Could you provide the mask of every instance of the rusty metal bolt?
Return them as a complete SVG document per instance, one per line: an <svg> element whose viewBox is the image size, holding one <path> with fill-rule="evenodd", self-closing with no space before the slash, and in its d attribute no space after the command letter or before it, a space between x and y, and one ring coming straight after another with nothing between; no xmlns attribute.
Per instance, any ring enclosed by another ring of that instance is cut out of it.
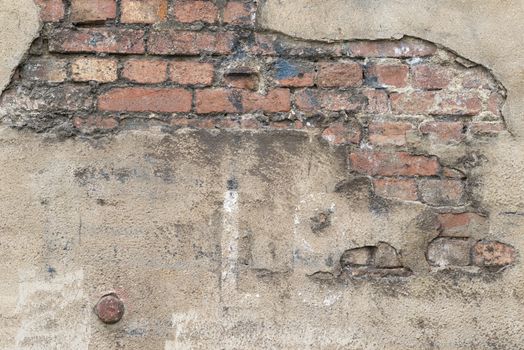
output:
<svg viewBox="0 0 524 350"><path fill-rule="evenodd" d="M111 293L103 296L96 305L94 310L98 317L101 321L107 324L112 324L116 323L120 321L124 314L124 305L121 299L115 294Z"/></svg>

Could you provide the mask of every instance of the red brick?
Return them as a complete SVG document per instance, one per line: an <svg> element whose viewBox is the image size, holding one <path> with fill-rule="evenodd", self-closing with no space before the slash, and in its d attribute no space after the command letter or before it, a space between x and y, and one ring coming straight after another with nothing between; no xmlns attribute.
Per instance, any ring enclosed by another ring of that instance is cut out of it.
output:
<svg viewBox="0 0 524 350"><path fill-rule="evenodd" d="M108 53L139 54L144 53L144 32L141 30L109 28L84 28L75 30L65 29L54 31L50 37L49 50L52 52L91 52Z"/></svg>
<svg viewBox="0 0 524 350"><path fill-rule="evenodd" d="M324 63L319 63L317 67L318 71L316 78L317 85L321 87L357 87L362 84L363 72L361 65L355 62L338 62L334 63L330 62L322 62Z"/></svg>
<svg viewBox="0 0 524 350"><path fill-rule="evenodd" d="M85 22L91 22L104 21L110 19L114 19L116 16L116 0L72 0L71 5L71 20L76 23Z"/></svg>
<svg viewBox="0 0 524 350"><path fill-rule="evenodd" d="M417 40L408 39L404 39L399 41L358 41L349 43L350 57L397 57L401 58L416 57L421 57L433 55L436 51L436 47L432 44L431 44Z"/></svg>
<svg viewBox="0 0 524 350"><path fill-rule="evenodd" d="M196 112L201 114L214 113L231 113L250 112L260 110L264 112L285 112L290 110L290 94L288 89L276 89L269 91L265 96L255 92L241 90L219 89L207 89L196 91Z"/></svg>
<svg viewBox="0 0 524 350"><path fill-rule="evenodd" d="M54 58L33 58L24 65L21 72L23 79L35 81L45 81L53 83L64 82L67 78L67 60Z"/></svg>
<svg viewBox="0 0 524 350"><path fill-rule="evenodd" d="M305 89L295 93L295 103L300 110L310 112L317 112L323 109L331 111L359 111L365 108L367 104L367 97L361 94L351 91L335 91L323 90Z"/></svg>
<svg viewBox="0 0 524 350"><path fill-rule="evenodd" d="M476 243L472 250L474 264L478 266L493 267L500 267L514 264L516 253L514 248L506 244L495 241L481 241Z"/></svg>
<svg viewBox="0 0 524 350"><path fill-rule="evenodd" d="M122 77L131 81L138 83L151 84L164 82L167 78L167 68L168 64L166 61L149 59L132 59L125 62L122 73Z"/></svg>
<svg viewBox="0 0 524 350"><path fill-rule="evenodd" d="M148 44L148 51L151 53L164 55L168 54L173 55L189 55L212 54L225 55L231 53L234 43L234 37L232 33L228 32L220 32L216 33L210 32L201 32L179 31L170 29L168 30L157 30L152 32L149 37Z"/></svg>
<svg viewBox="0 0 524 350"><path fill-rule="evenodd" d="M442 143L459 142L463 140L465 136L463 131L464 125L462 122L454 122L434 121L424 122L425 123L420 124L419 129L423 135L424 134L429 135L430 140L436 143Z"/></svg>
<svg viewBox="0 0 524 350"><path fill-rule="evenodd" d="M111 117L97 116L88 116L87 118L77 117L73 118L73 124L77 129L81 129L87 131L97 129L113 129L118 126L118 122L115 118Z"/></svg>
<svg viewBox="0 0 524 350"><path fill-rule="evenodd" d="M429 157L410 154L406 152L395 152L391 153L366 151L356 151L349 154L350 165L350 169L357 172L370 175L391 176L429 176L436 175L441 167L435 157Z"/></svg>
<svg viewBox="0 0 524 350"><path fill-rule="evenodd" d="M111 82L117 80L117 67L118 63L116 59L88 58L81 58L74 60L71 66L73 81L95 81L103 83Z"/></svg>
<svg viewBox="0 0 524 350"><path fill-rule="evenodd" d="M412 201L417 201L417 190L416 183L414 179L398 179L384 178L382 179L374 179L373 181L375 193L379 196L389 198L393 198L401 200Z"/></svg>
<svg viewBox="0 0 524 350"><path fill-rule="evenodd" d="M371 122L368 127L369 131L369 140L371 144L378 145L390 145L403 146L407 144L406 135L408 131L413 129L413 125L409 123L405 122Z"/></svg>
<svg viewBox="0 0 524 350"><path fill-rule="evenodd" d="M187 61L178 61L171 63L170 74L171 80L178 84L187 85L211 85L213 81L214 77L214 68L213 64L209 63L203 63Z"/></svg>
<svg viewBox="0 0 524 350"><path fill-rule="evenodd" d="M391 107L393 112L399 114L427 114L431 112L435 103L435 97L436 97L434 92L412 92L410 93L395 93L391 94L390 98L391 102Z"/></svg>
<svg viewBox="0 0 524 350"><path fill-rule="evenodd" d="M476 136L482 136L480 135L491 136L496 135L504 131L505 127L503 123L499 122L473 122L469 124L469 129L470 133Z"/></svg>
<svg viewBox="0 0 524 350"><path fill-rule="evenodd" d="M485 234L489 232L488 223L486 218L475 213L444 213L438 215L440 236L465 237L469 237L473 235Z"/></svg>
<svg viewBox="0 0 524 350"><path fill-rule="evenodd" d="M504 97L501 94L497 93L492 93L489 98L488 100L488 104L487 106L489 111L496 116L502 116L502 113L501 113L503 105L505 101Z"/></svg>
<svg viewBox="0 0 524 350"><path fill-rule="evenodd" d="M443 93L438 96L439 102L435 108L431 112L431 114L438 115L476 115L482 111L482 103L478 95L466 93L451 93L447 94Z"/></svg>
<svg viewBox="0 0 524 350"><path fill-rule="evenodd" d="M224 9L223 19L225 24L244 25L249 25L253 24L253 17L254 9L252 3L248 3L239 1L229 1L226 5Z"/></svg>
<svg viewBox="0 0 524 350"><path fill-rule="evenodd" d="M237 113L242 111L242 98L240 93L236 90L222 89L206 89L202 90L196 90L195 101L196 112L201 114L216 113Z"/></svg>
<svg viewBox="0 0 524 350"><path fill-rule="evenodd" d="M322 138L330 143L330 144L338 146L338 145L355 144L360 144L361 133L360 129L356 123L349 123L337 122L333 123L322 132Z"/></svg>
<svg viewBox="0 0 524 350"><path fill-rule="evenodd" d="M385 91L381 90L368 89L363 92L364 96L368 98L368 103L366 108L366 112L376 114L384 114L389 112L388 100L388 96Z"/></svg>
<svg viewBox="0 0 524 350"><path fill-rule="evenodd" d="M241 120L240 121L240 127L243 129L257 129L261 127L260 122L255 118L251 116L242 116Z"/></svg>
<svg viewBox="0 0 524 350"><path fill-rule="evenodd" d="M163 113L190 112L192 103L192 93L188 90L177 88L166 89L154 88L140 88L132 87L130 88L115 88L101 95L98 100L98 106L99 110L120 112L124 111L133 112L158 112Z"/></svg>
<svg viewBox="0 0 524 350"><path fill-rule="evenodd" d="M366 80L371 86L378 87L398 87L396 88L404 87L407 85L409 74L409 66L402 64L387 64L374 64L369 67L366 72Z"/></svg>
<svg viewBox="0 0 524 350"><path fill-rule="evenodd" d="M462 79L462 86L465 88L469 88L473 89L482 88L487 89L495 87L496 83L488 71L485 70L481 67L477 67L466 70L463 74Z"/></svg>
<svg viewBox="0 0 524 350"><path fill-rule="evenodd" d="M145 23L144 24L161 22L166 19L168 8L168 0L122 0L121 7L121 22L124 23Z"/></svg>
<svg viewBox="0 0 524 350"><path fill-rule="evenodd" d="M246 91L242 91L242 103L246 112L255 111L259 110L265 112L275 113L278 112L287 112L291 110L290 92L288 89L278 88L269 91L265 96L256 92Z"/></svg>
<svg viewBox="0 0 524 350"><path fill-rule="evenodd" d="M458 206L464 204L464 184L461 180L449 179L420 179L418 185L419 195L422 201L430 205L441 206Z"/></svg>
<svg viewBox="0 0 524 350"><path fill-rule="evenodd" d="M412 83L415 88L428 89L443 89L448 87L453 77L453 73L449 67L442 66L436 65L430 65L423 64L416 66L412 69L413 77L413 83Z"/></svg>
<svg viewBox="0 0 524 350"><path fill-rule="evenodd" d="M213 23L218 19L218 10L216 6L210 1L188 0L179 0L175 2L174 13L175 17L179 22L186 23L198 22Z"/></svg>
<svg viewBox="0 0 524 350"><path fill-rule="evenodd" d="M36 4L40 7L40 17L43 22L57 22L63 19L65 13L64 4L62 0L35 0Z"/></svg>

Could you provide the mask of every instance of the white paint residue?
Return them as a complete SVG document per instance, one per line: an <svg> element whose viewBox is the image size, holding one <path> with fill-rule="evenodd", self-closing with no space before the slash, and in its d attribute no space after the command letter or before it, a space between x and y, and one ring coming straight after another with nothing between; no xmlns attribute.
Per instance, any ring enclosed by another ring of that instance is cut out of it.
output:
<svg viewBox="0 0 524 350"><path fill-rule="evenodd" d="M89 345L90 331L89 321L90 313L90 308L86 307L87 302L83 290L83 270L77 270L62 275L58 273L52 277L45 275L41 277L42 271L19 271L19 293L17 301L16 312L22 320L15 339L17 350L28 349L64 349L87 350Z"/></svg>
<svg viewBox="0 0 524 350"><path fill-rule="evenodd" d="M174 329L174 340L169 340L165 342L164 350L181 350L192 349L191 344L184 343L181 339L181 335L187 328L189 324L195 322L197 319L197 314L193 312L188 312L186 313L173 313L172 318L172 326Z"/></svg>
<svg viewBox="0 0 524 350"><path fill-rule="evenodd" d="M222 297L232 296L236 293L237 275L238 247L239 233L238 224L238 192L235 190L229 190L225 192L223 207L224 212L223 221L223 231L221 241L222 266L221 275L221 287Z"/></svg>

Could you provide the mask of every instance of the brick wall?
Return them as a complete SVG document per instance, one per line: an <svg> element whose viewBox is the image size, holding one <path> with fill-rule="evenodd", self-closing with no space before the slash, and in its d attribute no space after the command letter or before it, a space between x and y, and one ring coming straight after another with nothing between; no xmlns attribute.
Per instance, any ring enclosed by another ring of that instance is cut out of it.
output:
<svg viewBox="0 0 524 350"><path fill-rule="evenodd" d="M38 0L44 25L41 36L32 45L29 55L2 96L0 114L4 123L17 128L65 137L95 137L124 130L158 128L166 132L180 128L205 128L270 132L279 129L311 133L333 148L343 149L347 156L348 176L370 178L374 196L394 201L422 203L437 210L439 236L429 244L426 256L430 265L437 267L474 265L484 269L499 268L514 263L516 253L513 248L500 242L471 239L471 231L489 225L489 215L481 210L472 196L471 159L467 157L440 157L430 151L436 147L452 153L479 143L489 142L506 130L501 112L506 92L488 70L431 43L412 38L387 41L350 41L330 43L308 42L258 30L255 25L256 1L108 0ZM392 262L397 253L393 247L375 246L345 252L340 264L359 275L363 265L366 272L399 266L375 264L384 248Z"/></svg>

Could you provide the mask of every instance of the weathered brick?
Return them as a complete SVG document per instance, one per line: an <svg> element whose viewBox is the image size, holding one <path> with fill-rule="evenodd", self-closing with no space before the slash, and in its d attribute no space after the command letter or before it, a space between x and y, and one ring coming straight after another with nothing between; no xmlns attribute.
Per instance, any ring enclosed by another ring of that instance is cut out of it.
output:
<svg viewBox="0 0 524 350"><path fill-rule="evenodd" d="M171 80L179 84L186 85L203 85L207 86L212 84L214 77L214 68L213 64L209 63L203 63L187 61L177 61L171 63L170 68L170 74Z"/></svg>
<svg viewBox="0 0 524 350"><path fill-rule="evenodd" d="M470 93L442 93L438 95L438 101L437 106L429 113L436 115L457 115L461 116L466 115L476 115L482 111L482 102L478 95Z"/></svg>
<svg viewBox="0 0 524 350"><path fill-rule="evenodd" d="M353 57L396 57L401 58L430 56L436 52L436 47L435 45L417 40L407 39L396 41L360 41L352 42L348 44L350 55Z"/></svg>
<svg viewBox="0 0 524 350"><path fill-rule="evenodd" d="M492 93L489 98L487 106L489 111L496 116L502 116L502 113L501 113L503 105L505 101L504 97L499 93Z"/></svg>
<svg viewBox="0 0 524 350"><path fill-rule="evenodd" d="M376 247L374 254L373 260L373 265L379 268L386 268L388 269L402 267L401 260L400 262L400 257L396 249L387 243L383 242L379 242Z"/></svg>
<svg viewBox="0 0 524 350"><path fill-rule="evenodd" d="M74 23L106 21L107 20L116 18L116 0L72 0L71 5L71 19Z"/></svg>
<svg viewBox="0 0 524 350"><path fill-rule="evenodd" d="M361 133L360 129L357 123L351 123L337 122L333 123L322 132L321 137L328 142L333 145L357 144L360 144Z"/></svg>
<svg viewBox="0 0 524 350"><path fill-rule="evenodd" d="M168 2L167 0L122 0L121 5L121 22L124 23L145 23L144 24L161 22L167 18Z"/></svg>
<svg viewBox="0 0 524 350"><path fill-rule="evenodd" d="M516 255L515 249L509 245L494 241L478 241L472 249L473 261L476 266L499 267L510 265L514 263Z"/></svg>
<svg viewBox="0 0 524 350"><path fill-rule="evenodd" d="M62 84L57 86L39 86L30 88L20 88L8 90L3 94L0 102L3 111L15 113L27 111L41 112L78 111L91 109L93 104L93 96L90 87L67 84Z"/></svg>
<svg viewBox="0 0 524 350"><path fill-rule="evenodd" d="M290 110L290 94L288 89L275 89L270 91L265 95L254 92L243 90L219 89L206 89L196 91L196 109L197 113L205 114L210 113L231 113L250 112L259 110L265 112L285 112Z"/></svg>
<svg viewBox="0 0 524 350"><path fill-rule="evenodd" d="M462 142L465 136L464 133L464 124L461 122L430 121L429 121L420 124L419 129L422 134L429 135L430 140L435 143L445 144L452 142Z"/></svg>
<svg viewBox="0 0 524 350"><path fill-rule="evenodd" d="M451 82L453 77L453 73L450 68L445 66L424 64L420 64L412 68L413 80L412 84L415 88L428 89L443 89L448 87Z"/></svg>
<svg viewBox="0 0 524 350"><path fill-rule="evenodd" d="M115 88L101 95L98 100L98 109L106 111L113 111L117 112L121 111L136 112L158 112L163 113L190 112L192 104L192 93L188 90L177 88L143 88L132 87L128 88Z"/></svg>
<svg viewBox="0 0 524 350"><path fill-rule="evenodd" d="M125 62L122 73L122 77L131 81L138 83L149 84L160 83L166 81L167 77L167 71L168 63L162 60L148 59L132 59Z"/></svg>
<svg viewBox="0 0 524 350"><path fill-rule="evenodd" d="M256 92L246 91L242 91L242 103L245 111L248 112L260 110L260 111L273 113L280 112L287 112L291 110L290 92L288 89L280 88L271 90L265 95Z"/></svg>
<svg viewBox="0 0 524 350"><path fill-rule="evenodd" d="M329 56L330 57L341 57L345 52L343 44L335 44L311 43L282 37L278 35L272 34L255 33L255 42L250 48L250 52L254 54L268 56L276 56L283 57L288 56L304 58L313 58Z"/></svg>
<svg viewBox="0 0 524 350"><path fill-rule="evenodd" d="M355 62L322 62L317 65L318 72L316 78L317 85L321 87L357 87L362 84L363 76L363 70L360 64Z"/></svg>
<svg viewBox="0 0 524 350"><path fill-rule="evenodd" d="M382 90L367 89L363 91L363 95L367 98L368 102L366 108L365 107L366 112L376 114L385 114L389 112L388 96L386 92Z"/></svg>
<svg viewBox="0 0 524 350"><path fill-rule="evenodd" d="M475 213L444 213L438 215L440 236L461 237L470 237L474 235L488 234L489 226L487 218Z"/></svg>
<svg viewBox="0 0 524 350"><path fill-rule="evenodd" d="M81 58L74 60L71 66L73 80L78 81L95 81L103 83L111 82L117 80L117 71L118 63L116 59L87 58Z"/></svg>
<svg viewBox="0 0 524 350"><path fill-rule="evenodd" d="M497 85L493 78L489 72L480 67L474 67L464 72L461 78L462 82L462 85L464 88L473 89L481 88L486 89L493 88Z"/></svg>
<svg viewBox="0 0 524 350"><path fill-rule="evenodd" d="M179 0L175 2L174 13L176 20L183 23L202 22L209 23L213 23L217 21L218 17L218 9L213 2L209 1L191 0Z"/></svg>
<svg viewBox="0 0 524 350"><path fill-rule="evenodd" d="M406 135L408 131L413 129L413 124L406 122L371 122L368 127L369 131L369 140L371 144L378 145L390 145L403 146L407 144Z"/></svg>
<svg viewBox="0 0 524 350"><path fill-rule="evenodd" d="M83 131L89 131L99 129L115 129L118 125L118 121L114 117L96 116L91 115L85 118L81 117L73 117L73 123L74 127Z"/></svg>
<svg viewBox="0 0 524 350"><path fill-rule="evenodd" d="M314 85L314 69L311 64L282 59L278 59L273 65L272 70L272 75L276 85L284 87L309 87Z"/></svg>
<svg viewBox="0 0 524 350"><path fill-rule="evenodd" d="M363 266L372 264L373 252L373 247L360 247L358 248L350 249L345 251L342 255L340 261L341 267L358 266Z"/></svg>
<svg viewBox="0 0 524 350"><path fill-rule="evenodd" d="M419 196L422 201L430 205L439 206L457 206L465 204L464 182L460 180L450 179L419 179L418 186Z"/></svg>
<svg viewBox="0 0 524 350"><path fill-rule="evenodd" d="M229 32L220 32L216 33L210 32L199 32L181 31L170 29L168 30L155 30L150 34L148 42L148 51L153 54L170 55L191 55L210 54L225 55L231 53L234 45L234 35Z"/></svg>
<svg viewBox="0 0 524 350"><path fill-rule="evenodd" d="M257 90L259 85L259 78L258 74L224 74L224 84L228 87L237 88L242 89Z"/></svg>
<svg viewBox="0 0 524 350"><path fill-rule="evenodd" d="M295 103L300 110L310 112L315 112L323 109L331 111L359 111L365 109L368 101L366 96L360 93L352 91L337 91L323 90L305 89L295 93Z"/></svg>
<svg viewBox="0 0 524 350"><path fill-rule="evenodd" d="M367 68L366 73L366 82L370 85L374 87L395 87L399 88L407 86L409 74L409 66L402 64L381 63L379 64L373 64Z"/></svg>
<svg viewBox="0 0 524 350"><path fill-rule="evenodd" d="M435 157L430 157L415 155L405 152L394 152L390 153L384 152L359 151L349 153L350 170L370 175L391 176L429 176L436 175L441 167Z"/></svg>
<svg viewBox="0 0 524 350"><path fill-rule="evenodd" d="M399 114L426 114L430 113L433 109L436 99L435 92L412 92L410 93L395 93L391 94L390 98L391 102L391 107L393 112Z"/></svg>
<svg viewBox="0 0 524 350"><path fill-rule="evenodd" d="M439 267L456 266L467 266L471 264L470 257L471 242L467 239L451 238L436 238L428 245L427 258L430 265Z"/></svg>
<svg viewBox="0 0 524 350"><path fill-rule="evenodd" d="M498 134L504 131L505 127L503 123L499 122L473 122L468 124L468 128L471 134L475 136L493 136Z"/></svg>
<svg viewBox="0 0 524 350"><path fill-rule="evenodd" d="M55 58L32 58L23 66L21 72L22 78L32 81L45 81L53 83L64 82L67 78L67 60Z"/></svg>
<svg viewBox="0 0 524 350"><path fill-rule="evenodd" d="M409 201L417 201L417 188L416 183L414 179L406 179L384 178L379 179L374 179L373 182L375 193L379 196L383 197Z"/></svg>
<svg viewBox="0 0 524 350"><path fill-rule="evenodd" d="M61 29L54 31L50 37L49 48L50 52L88 52L111 53L134 54L144 53L144 34L143 30L111 28L83 28L75 30L65 29Z"/></svg>
<svg viewBox="0 0 524 350"><path fill-rule="evenodd" d="M63 0L35 0L36 4L40 7L40 17L43 22L58 22L64 18L65 10Z"/></svg>
<svg viewBox="0 0 524 350"><path fill-rule="evenodd" d="M228 1L224 9L223 18L224 23L228 24L241 25L252 25L254 21L254 8L252 2L232 1Z"/></svg>

